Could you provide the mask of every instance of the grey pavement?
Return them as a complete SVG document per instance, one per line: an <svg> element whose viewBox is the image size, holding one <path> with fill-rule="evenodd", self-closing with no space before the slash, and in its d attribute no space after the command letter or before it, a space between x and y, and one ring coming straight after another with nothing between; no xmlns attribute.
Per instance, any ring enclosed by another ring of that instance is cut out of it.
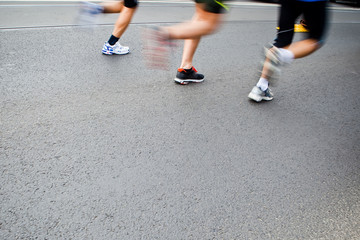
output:
<svg viewBox="0 0 360 240"><path fill-rule="evenodd" d="M273 40L276 31L277 5L241 5L233 7L222 27L217 33L203 39L196 54L195 67L207 77L203 83L184 86L174 84L173 79L181 58L181 45L173 50L169 71L147 69L143 63L141 33L147 23L167 24L180 22L191 17L194 9L190 3L175 5L144 3L121 40L122 44L131 46L131 54L124 56L102 56L101 47L108 38L116 15L105 16L91 32L72 24L76 6L0 6L0 67L0 170L0 239L349 239L360 239L360 123L360 101L358 95L360 88L360 11L351 8L331 9L330 27L326 45L316 53L283 69L281 77L272 88L276 98L271 102L258 104L248 101L247 96L259 76L262 46Z"/></svg>

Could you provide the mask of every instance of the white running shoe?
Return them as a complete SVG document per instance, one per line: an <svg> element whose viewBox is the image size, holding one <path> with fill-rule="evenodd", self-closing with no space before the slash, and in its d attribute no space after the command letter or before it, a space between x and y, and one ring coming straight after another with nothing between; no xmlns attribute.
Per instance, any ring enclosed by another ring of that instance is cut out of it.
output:
<svg viewBox="0 0 360 240"><path fill-rule="evenodd" d="M257 102L261 102L262 100L269 101L273 99L273 95L270 89L271 88L268 88L264 91L262 91L259 87L255 86L254 86L251 92L249 93L248 97L253 100Z"/></svg>
<svg viewBox="0 0 360 240"><path fill-rule="evenodd" d="M106 55L112 55L116 54L117 55L121 55L128 54L130 52L129 47L125 46L123 46L118 42L114 45L112 46L107 42L106 41L102 49L102 53Z"/></svg>
<svg viewBox="0 0 360 240"><path fill-rule="evenodd" d="M96 24L96 21L100 13L102 13L103 9L103 8L101 5L89 2L83 1L81 3L77 18L76 17L76 21L78 25L87 26L87 25L90 26Z"/></svg>

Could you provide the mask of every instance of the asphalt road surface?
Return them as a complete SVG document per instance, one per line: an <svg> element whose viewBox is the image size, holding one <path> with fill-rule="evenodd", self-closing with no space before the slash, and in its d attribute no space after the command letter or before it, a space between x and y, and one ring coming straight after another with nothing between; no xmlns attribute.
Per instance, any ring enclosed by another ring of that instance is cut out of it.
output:
<svg viewBox="0 0 360 240"><path fill-rule="evenodd" d="M283 69L281 77L272 88L275 98L270 102L257 104L248 100L247 95L258 79L263 46L275 37L278 6L252 2L235 2L222 27L216 34L203 38L195 57L194 66L207 77L202 84L177 85L173 81L181 56L181 45L173 50L169 71L147 69L143 62L141 32L148 23L169 24L189 19L193 13L193 3L158 3L142 2L133 22L121 40L122 44L131 46L131 54L124 56L105 56L101 54L102 44L109 38L116 15L103 16L91 32L72 24L78 8L72 3L0 3L0 108L0 239L332 239L360 239L360 99L360 10L331 4L330 25L326 45L316 53ZM303 37L299 32L295 39Z"/></svg>

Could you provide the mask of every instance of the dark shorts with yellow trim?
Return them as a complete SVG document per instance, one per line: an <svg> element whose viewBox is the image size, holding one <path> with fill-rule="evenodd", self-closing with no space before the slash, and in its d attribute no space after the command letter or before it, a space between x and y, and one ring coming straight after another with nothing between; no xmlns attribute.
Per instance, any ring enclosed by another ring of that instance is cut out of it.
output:
<svg viewBox="0 0 360 240"><path fill-rule="evenodd" d="M124 6L128 8L133 8L137 6L138 5L138 1L136 0L124 0Z"/></svg>
<svg viewBox="0 0 360 240"><path fill-rule="evenodd" d="M280 2L281 4L280 15L278 24L279 28L277 35L274 45L277 47L284 47L292 43L293 38L294 34L294 24L297 18L302 15L306 23L308 31L308 38L317 39L321 44L324 40L324 37L326 32L327 22L327 12L326 8L327 4L327 1L306 2L295 0L281 0Z"/></svg>
<svg viewBox="0 0 360 240"><path fill-rule="evenodd" d="M204 3L205 5L205 11L213 13L223 13L227 10L227 6L223 3L225 1L221 0L195 0L196 3Z"/></svg>

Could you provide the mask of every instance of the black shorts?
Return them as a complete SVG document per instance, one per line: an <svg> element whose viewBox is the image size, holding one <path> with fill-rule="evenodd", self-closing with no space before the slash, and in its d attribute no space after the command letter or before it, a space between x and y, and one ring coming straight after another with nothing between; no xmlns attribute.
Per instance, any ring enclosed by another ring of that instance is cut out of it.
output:
<svg viewBox="0 0 360 240"><path fill-rule="evenodd" d="M294 32L294 25L297 18L302 14L306 23L309 32L308 38L316 39L320 42L322 41L325 34L326 25L327 21L326 1L306 2L299 1L295 0L281 0L281 6L280 15L278 24L279 28L275 41L274 46L279 47L284 47L292 43Z"/></svg>
<svg viewBox="0 0 360 240"><path fill-rule="evenodd" d="M138 5L138 1L136 0L124 0L124 6L128 8L133 8L137 6Z"/></svg>
<svg viewBox="0 0 360 240"><path fill-rule="evenodd" d="M204 3L205 5L205 11L212 13L224 13L227 8L227 7L223 2L223 0L195 0L196 3Z"/></svg>

